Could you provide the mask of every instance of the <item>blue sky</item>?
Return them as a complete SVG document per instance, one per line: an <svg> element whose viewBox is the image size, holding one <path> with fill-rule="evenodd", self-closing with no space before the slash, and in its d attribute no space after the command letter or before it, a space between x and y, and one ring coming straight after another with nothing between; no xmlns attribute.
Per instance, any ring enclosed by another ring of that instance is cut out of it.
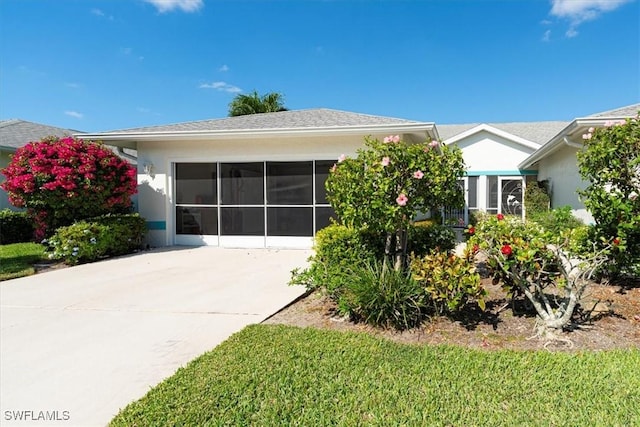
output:
<svg viewBox="0 0 640 427"><path fill-rule="evenodd" d="M328 108L447 124L451 123L565 120L640 102L640 0L442 0L436 1L362 0L0 0L0 119L16 118L84 131L99 131L225 117L231 100L238 92L282 92L288 109Z"/></svg>

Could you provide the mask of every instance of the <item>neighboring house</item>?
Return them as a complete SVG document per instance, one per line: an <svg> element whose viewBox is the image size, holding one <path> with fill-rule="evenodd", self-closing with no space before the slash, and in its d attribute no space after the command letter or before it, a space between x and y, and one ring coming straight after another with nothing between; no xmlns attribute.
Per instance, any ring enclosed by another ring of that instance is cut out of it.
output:
<svg viewBox="0 0 640 427"><path fill-rule="evenodd" d="M65 137L80 133L77 130L65 129L17 119L0 121L0 169L5 167L11 162L11 157L17 149L25 145L30 142L39 141L43 138L49 136ZM15 209L12 205L9 204L6 192L0 188L0 209L8 208ZM4 176L0 173L0 183L4 181Z"/></svg>
<svg viewBox="0 0 640 427"><path fill-rule="evenodd" d="M586 187L587 183L582 180L578 170L576 154L583 146L583 135L592 127L596 128L606 126L612 123L636 116L640 110L640 103L621 108L591 115L583 118L577 118L569 123L537 150L519 163L518 167L524 170L532 169L537 170L538 181L547 181L547 187L551 196L551 208L570 205L575 215L587 223L593 222L593 218L580 200L577 191Z"/></svg>
<svg viewBox="0 0 640 427"><path fill-rule="evenodd" d="M352 155L362 146L365 135L380 138L396 133L406 141L421 142L437 138L433 123L428 123L324 109L312 109L259 114L84 135L88 139L101 140L107 144L138 150L139 213L148 220L149 229L148 240L152 246L179 245L216 245L226 247L310 247L316 231L327 225L333 212L327 201L324 186L330 168L341 154Z"/></svg>
<svg viewBox="0 0 640 427"><path fill-rule="evenodd" d="M485 124L481 123L454 125L437 125L437 130L444 144L458 146L462 151L467 170L466 175L461 184L465 190L466 210L446 212L447 219L452 225L469 223L468 212L485 211L491 213L500 213L524 216L523 197L527 182L536 181L538 171L518 167L519 163L533 153L543 144L568 124L568 122L550 121L548 122L496 123Z"/></svg>

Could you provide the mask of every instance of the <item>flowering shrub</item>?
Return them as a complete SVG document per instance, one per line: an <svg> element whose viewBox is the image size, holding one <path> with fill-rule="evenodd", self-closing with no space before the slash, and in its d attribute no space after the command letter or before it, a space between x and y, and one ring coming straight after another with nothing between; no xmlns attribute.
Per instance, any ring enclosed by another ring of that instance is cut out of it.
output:
<svg viewBox="0 0 640 427"><path fill-rule="evenodd" d="M74 221L111 212L124 212L131 206L130 196L136 193L136 169L103 145L69 137L64 138L48 137L39 142L31 142L16 151L10 164L0 171L7 177L1 187L9 194L9 200L14 206L27 208L30 215L36 221L36 239L42 238L51 230Z"/></svg>
<svg viewBox="0 0 640 427"><path fill-rule="evenodd" d="M48 244L51 251L49 255L50 259L62 260L69 265L93 261L110 256L122 255L133 252L140 248L146 228L145 221L137 213L127 215L108 215L77 222L72 225L58 228L52 237L44 242Z"/></svg>
<svg viewBox="0 0 640 427"><path fill-rule="evenodd" d="M576 238L572 231L566 231L561 242L550 244L548 235L543 228L534 223L523 223L519 218L498 216L477 223L475 234L470 238L468 244L483 252L487 258L487 264L494 277L495 283L500 282L511 297L525 296L535 308L541 323L541 330L562 328L570 322L572 314L594 271L606 261L610 244L599 250L594 249L579 256L573 252Z"/></svg>
<svg viewBox="0 0 640 427"><path fill-rule="evenodd" d="M423 144L411 144L403 142L398 135L386 137L382 142L368 137L365 142L366 149L359 150L355 158L340 157L338 163L334 166L326 183L328 199L343 224L358 229L365 228L385 235L385 253L387 257L395 257L395 269L406 267L407 245L407 229L417 211L428 211L443 206L460 206L463 202L463 194L456 182L464 174L464 165L460 149L442 146L436 141Z"/></svg>
<svg viewBox="0 0 640 427"><path fill-rule="evenodd" d="M610 275L629 274L640 276L640 115L629 120L606 123L604 128L590 129L583 136L585 147L578 155L578 164L581 177L590 184L580 194L595 221L594 233L598 240L603 239L608 242L611 236L616 236L627 242L625 250L618 248L610 253L610 261L605 268Z"/></svg>
<svg viewBox="0 0 640 427"><path fill-rule="evenodd" d="M426 293L430 306L439 314L459 312L470 300L475 301L481 309L485 309L484 298L487 294L480 282L480 277L471 258L461 258L441 252L433 252L422 257L412 259L410 266L414 278L422 287Z"/></svg>

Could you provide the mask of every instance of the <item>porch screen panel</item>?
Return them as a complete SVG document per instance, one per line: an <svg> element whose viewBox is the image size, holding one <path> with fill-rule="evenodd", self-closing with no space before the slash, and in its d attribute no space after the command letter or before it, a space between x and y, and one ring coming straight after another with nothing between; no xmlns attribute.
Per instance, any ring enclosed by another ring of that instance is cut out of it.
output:
<svg viewBox="0 0 640 427"><path fill-rule="evenodd" d="M272 205L311 205L313 202L313 163L309 161L307 162L267 162L267 204Z"/></svg>
<svg viewBox="0 0 640 427"><path fill-rule="evenodd" d="M218 221L217 208L213 207L176 206L176 234L204 235L218 235Z"/></svg>
<svg viewBox="0 0 640 427"><path fill-rule="evenodd" d="M176 183L176 204L200 204L217 205L217 164L213 163L179 163L175 165Z"/></svg>
<svg viewBox="0 0 640 427"><path fill-rule="evenodd" d="M468 207L470 211L477 211L478 207L478 176L470 176L467 178L468 188L468 194L467 192L468 200Z"/></svg>
<svg viewBox="0 0 640 427"><path fill-rule="evenodd" d="M221 201L223 205L264 205L264 164L261 162L253 162L251 163L221 163Z"/></svg>
<svg viewBox="0 0 640 427"><path fill-rule="evenodd" d="M523 194L523 190L522 179L503 179L501 183L501 203L502 213L513 215L522 216Z"/></svg>
<svg viewBox="0 0 640 427"><path fill-rule="evenodd" d="M269 207L267 211L267 235L272 236L287 236L308 237L313 235L313 207Z"/></svg>
<svg viewBox="0 0 640 427"><path fill-rule="evenodd" d="M175 228L176 234L189 235L218 235L217 188L217 163L176 163L175 168L175 197L176 201L175 214Z"/></svg>
<svg viewBox="0 0 640 427"><path fill-rule="evenodd" d="M487 212L489 213L498 214L498 176L487 176Z"/></svg>
<svg viewBox="0 0 640 427"><path fill-rule="evenodd" d="M266 162L267 214L267 236L313 237L313 161L297 161L295 162Z"/></svg>

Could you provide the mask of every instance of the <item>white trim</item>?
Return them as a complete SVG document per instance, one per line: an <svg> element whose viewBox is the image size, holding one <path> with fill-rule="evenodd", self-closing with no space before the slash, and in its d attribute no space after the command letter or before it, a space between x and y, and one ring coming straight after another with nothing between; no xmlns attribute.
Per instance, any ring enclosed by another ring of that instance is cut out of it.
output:
<svg viewBox="0 0 640 427"><path fill-rule="evenodd" d="M434 130L436 124L425 122L423 123L409 123L374 125L367 125L331 127L285 128L247 129L182 131L120 132L110 132L80 135L85 139L97 139L103 141L125 141L138 140L157 141L227 139L250 138L270 138L276 136L282 137L313 136L358 135L392 133L422 133L435 135Z"/></svg>
<svg viewBox="0 0 640 427"><path fill-rule="evenodd" d="M219 246L229 248L265 248L266 246L265 236L242 236L224 235L219 236Z"/></svg>
<svg viewBox="0 0 640 427"><path fill-rule="evenodd" d="M267 236L266 241L266 248L278 248L301 249L308 249L312 247L314 238L312 237L279 236Z"/></svg>
<svg viewBox="0 0 640 427"><path fill-rule="evenodd" d="M184 246L219 246L219 240L218 236L206 235L198 235L176 234L172 233L175 237L175 245Z"/></svg>
<svg viewBox="0 0 640 427"><path fill-rule="evenodd" d="M481 132L484 131L514 142L523 146L534 149L538 149L540 145L536 143L504 131L484 123L458 134L442 142L446 145L454 144L468 137Z"/></svg>

